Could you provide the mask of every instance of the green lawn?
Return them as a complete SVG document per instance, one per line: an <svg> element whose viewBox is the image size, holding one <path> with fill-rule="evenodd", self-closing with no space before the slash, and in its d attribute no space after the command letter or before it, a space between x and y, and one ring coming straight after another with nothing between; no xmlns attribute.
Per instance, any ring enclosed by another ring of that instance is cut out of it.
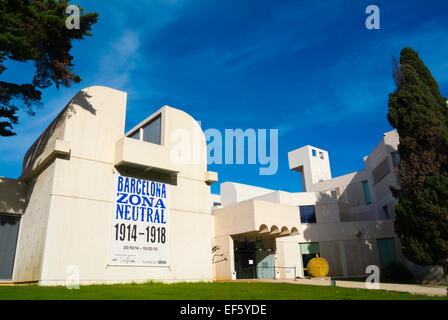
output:
<svg viewBox="0 0 448 320"><path fill-rule="evenodd" d="M54 299L58 300L71 299L101 300L110 299L163 300L254 300L260 299L271 300L315 300L342 299L346 300L365 299L398 300L419 299L441 299L448 300L448 297L435 297L414 295L406 293L335 287L300 285L280 283L181 283L172 284L148 283L146 284L108 285L81 286L80 290L69 290L64 287L13 286L6 286L0 287L0 300L29 300Z"/></svg>

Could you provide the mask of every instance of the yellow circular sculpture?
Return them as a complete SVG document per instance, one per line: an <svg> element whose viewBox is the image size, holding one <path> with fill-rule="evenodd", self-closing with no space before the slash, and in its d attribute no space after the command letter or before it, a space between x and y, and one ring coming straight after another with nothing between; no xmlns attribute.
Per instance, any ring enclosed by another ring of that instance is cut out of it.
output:
<svg viewBox="0 0 448 320"><path fill-rule="evenodd" d="M321 257L316 257L309 261L308 265L307 266L307 270L310 275L314 277L325 277L328 275L329 271L329 265L327 261L323 258Z"/></svg>

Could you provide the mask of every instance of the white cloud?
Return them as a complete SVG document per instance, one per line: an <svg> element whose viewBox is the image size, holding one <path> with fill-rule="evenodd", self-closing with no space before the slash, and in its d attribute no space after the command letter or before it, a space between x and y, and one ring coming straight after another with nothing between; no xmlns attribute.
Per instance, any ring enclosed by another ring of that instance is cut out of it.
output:
<svg viewBox="0 0 448 320"><path fill-rule="evenodd" d="M129 30L125 30L118 40L110 45L108 50L100 60L101 62L95 82L100 85L105 85L117 89L121 89L128 84L131 77L132 72L139 63L140 57L138 51L140 47L139 33Z"/></svg>

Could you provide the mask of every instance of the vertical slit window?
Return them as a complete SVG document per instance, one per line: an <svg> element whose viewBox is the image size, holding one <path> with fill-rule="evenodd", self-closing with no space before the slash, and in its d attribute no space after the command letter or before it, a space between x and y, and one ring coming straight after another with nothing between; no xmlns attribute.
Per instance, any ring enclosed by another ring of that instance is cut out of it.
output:
<svg viewBox="0 0 448 320"><path fill-rule="evenodd" d="M400 156L398 152L393 152L391 153L393 164L394 166L398 166L400 162Z"/></svg>
<svg viewBox="0 0 448 320"><path fill-rule="evenodd" d="M371 204L371 199L369 187L368 181L363 181L362 184L364 192L365 199L365 203L367 204Z"/></svg>
<svg viewBox="0 0 448 320"><path fill-rule="evenodd" d="M386 219L390 219L390 217L388 207L386 204L382 209L383 209L383 212Z"/></svg>

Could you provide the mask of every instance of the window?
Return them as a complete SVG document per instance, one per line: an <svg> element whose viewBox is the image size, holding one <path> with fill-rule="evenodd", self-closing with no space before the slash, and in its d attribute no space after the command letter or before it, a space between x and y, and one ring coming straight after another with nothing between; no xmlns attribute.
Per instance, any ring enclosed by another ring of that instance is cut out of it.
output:
<svg viewBox="0 0 448 320"><path fill-rule="evenodd" d="M320 159L324 159L324 153L323 152L319 152Z"/></svg>
<svg viewBox="0 0 448 320"><path fill-rule="evenodd" d="M152 143L161 145L161 116L159 115L146 124L142 127L138 129L130 135L128 136L131 138L138 140Z"/></svg>
<svg viewBox="0 0 448 320"><path fill-rule="evenodd" d="M131 134L129 137L133 139L140 140L140 129L138 129L138 130Z"/></svg>
<svg viewBox="0 0 448 320"><path fill-rule="evenodd" d="M148 142L161 145L161 116L158 116L152 120L142 128L143 130L143 139L141 140Z"/></svg>
<svg viewBox="0 0 448 320"><path fill-rule="evenodd" d="M371 200L369 186L368 181L363 181L362 184L364 192L365 200L365 204L371 204Z"/></svg>
<svg viewBox="0 0 448 320"><path fill-rule="evenodd" d="M317 151L313 149L312 152L312 156L315 157L316 157L317 153Z"/></svg>
<svg viewBox="0 0 448 320"><path fill-rule="evenodd" d="M393 152L391 153L393 164L394 166L398 166L400 162L400 157L399 152Z"/></svg>
<svg viewBox="0 0 448 320"><path fill-rule="evenodd" d="M300 216L301 222L302 224L307 223L316 223L316 219L315 206L313 205L311 206L301 206L299 207L300 211Z"/></svg>
<svg viewBox="0 0 448 320"><path fill-rule="evenodd" d="M390 217L388 207L387 205L386 205L382 207L383 212L386 218L386 219L390 219Z"/></svg>

